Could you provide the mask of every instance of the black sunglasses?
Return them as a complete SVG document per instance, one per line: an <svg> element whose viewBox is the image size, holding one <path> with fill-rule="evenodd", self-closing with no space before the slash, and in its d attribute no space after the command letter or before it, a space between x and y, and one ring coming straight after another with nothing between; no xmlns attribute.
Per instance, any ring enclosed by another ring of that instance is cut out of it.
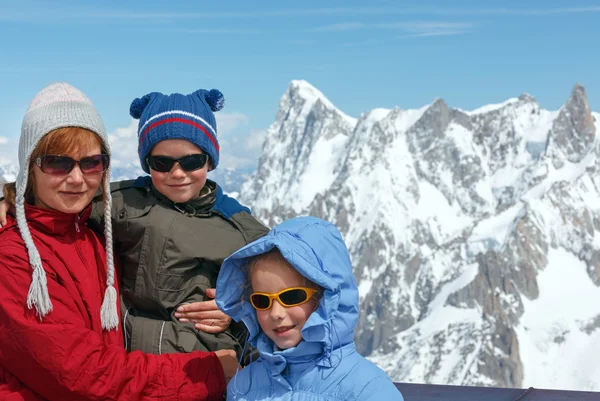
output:
<svg viewBox="0 0 600 401"><path fill-rule="evenodd" d="M193 154L178 158L174 158L167 156L163 156L151 155L147 156L146 160L150 168L155 171L164 173L165 172L170 172L176 162L180 165L183 170L187 172L194 171L203 168L206 164L208 160L208 154Z"/></svg>
<svg viewBox="0 0 600 401"><path fill-rule="evenodd" d="M106 154L97 154L77 160L67 156L53 155L46 155L38 157L35 161L35 163L45 174L58 175L66 175L70 173L77 164L83 174L96 174L104 172L108 169L110 162L110 157Z"/></svg>

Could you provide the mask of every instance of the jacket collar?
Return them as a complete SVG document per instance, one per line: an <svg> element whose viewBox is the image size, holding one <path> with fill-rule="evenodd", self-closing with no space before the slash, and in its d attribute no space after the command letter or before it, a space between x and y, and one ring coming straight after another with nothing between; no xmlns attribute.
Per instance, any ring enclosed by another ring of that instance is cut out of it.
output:
<svg viewBox="0 0 600 401"><path fill-rule="evenodd" d="M40 208L29 204L25 204L25 213L28 225L35 230L52 235L63 235L70 232L75 231L86 223L91 214L92 208L91 202L84 210L79 213L66 213L51 209ZM10 211L14 218L14 209Z"/></svg>
<svg viewBox="0 0 600 401"><path fill-rule="evenodd" d="M176 203L172 201L156 189L156 187L150 182L151 191L155 197L166 204L183 213L186 213L192 215L199 215L207 213L213 208L216 203L217 197L217 184L213 181L207 179L204 187L202 188L200 197L192 199L184 203Z"/></svg>
<svg viewBox="0 0 600 401"><path fill-rule="evenodd" d="M269 366L269 370L272 375L280 374L287 367L288 369L295 365L300 366L306 363L313 365L323 358L324 350L323 344L303 341L296 346L288 349L282 350L275 349L272 341L268 340L266 336L260 336L258 339L258 347L265 363Z"/></svg>

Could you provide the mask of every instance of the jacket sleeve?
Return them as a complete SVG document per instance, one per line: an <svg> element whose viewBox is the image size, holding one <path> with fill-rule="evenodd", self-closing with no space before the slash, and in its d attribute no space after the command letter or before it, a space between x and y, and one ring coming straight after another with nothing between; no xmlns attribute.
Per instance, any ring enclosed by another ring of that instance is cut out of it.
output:
<svg viewBox="0 0 600 401"><path fill-rule="evenodd" d="M390 379L388 376L379 376L368 382L366 386L362 390L356 399L359 401L379 401L383 400L390 401L404 401L403 396Z"/></svg>
<svg viewBox="0 0 600 401"><path fill-rule="evenodd" d="M31 279L31 273L25 250L16 245L4 244L0 261L0 292L2 299L0 306L0 365L33 391L48 400L220 400L225 389L225 382L221 365L214 353L197 352L190 354L148 355L141 352L128 353L120 346L106 344L96 332L86 328L80 310L69 293L63 288L52 274L47 271L48 289L54 309L40 321L26 305L27 292Z"/></svg>

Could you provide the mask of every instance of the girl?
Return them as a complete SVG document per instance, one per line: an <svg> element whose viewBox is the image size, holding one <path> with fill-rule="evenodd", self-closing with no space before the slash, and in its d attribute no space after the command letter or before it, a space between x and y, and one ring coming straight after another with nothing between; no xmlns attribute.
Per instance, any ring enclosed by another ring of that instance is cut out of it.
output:
<svg viewBox="0 0 600 401"><path fill-rule="evenodd" d="M314 217L299 217L284 222L272 229L270 233L238 251L224 261L217 283L217 306L236 321L243 321L249 332L249 342L257 347L260 357L235 375L227 389L227 400L371 400L402 401L403 397L385 373L356 352L353 340L358 313L358 291L347 249L339 231L330 223Z"/></svg>

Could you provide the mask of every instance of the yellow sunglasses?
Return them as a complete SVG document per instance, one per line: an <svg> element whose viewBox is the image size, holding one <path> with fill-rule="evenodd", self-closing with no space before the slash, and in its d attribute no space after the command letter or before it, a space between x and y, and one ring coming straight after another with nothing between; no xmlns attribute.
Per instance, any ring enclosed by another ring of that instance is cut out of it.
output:
<svg viewBox="0 0 600 401"><path fill-rule="evenodd" d="M250 295L250 301L253 307L258 310L267 310L271 308L273 300L277 299L280 304L286 308L300 305L306 303L318 290L313 288L303 287L291 287L283 290L277 293L270 294L270 293L255 292Z"/></svg>

